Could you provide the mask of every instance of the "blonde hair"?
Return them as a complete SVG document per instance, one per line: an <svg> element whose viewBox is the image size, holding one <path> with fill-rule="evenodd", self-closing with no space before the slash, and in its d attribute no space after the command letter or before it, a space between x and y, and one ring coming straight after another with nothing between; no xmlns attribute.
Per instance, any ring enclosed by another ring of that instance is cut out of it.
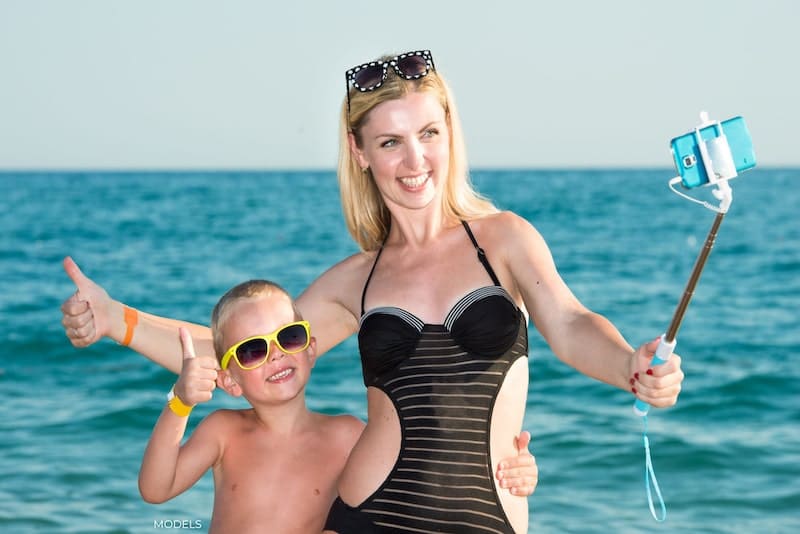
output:
<svg viewBox="0 0 800 534"><path fill-rule="evenodd" d="M354 135L357 146L362 147L361 129L368 121L371 110L380 103L401 98L415 92L429 92L435 95L444 109L449 133L449 170L442 200L442 210L446 220L472 220L498 211L494 204L476 191L469 178L463 132L452 93L445 81L436 71L432 70L425 76L416 80L405 80L389 69L386 80L377 90L362 92L349 87L349 110L346 97L342 105L340 121L340 142L338 176L342 208L348 230L361 249L365 251L376 250L381 246L389 232L391 215L375 184L370 170L363 171L350 150L348 139L349 132ZM381 61L389 60L392 56L385 56Z"/></svg>
<svg viewBox="0 0 800 534"><path fill-rule="evenodd" d="M239 300L268 297L277 292L285 295L291 304L296 320L303 320L301 315L289 293L279 285L267 280L250 280L237 285L226 292L217 303L212 311L210 327L212 334L212 340L216 356L219 362L228 348L223 345L222 330L231 313L234 304Z"/></svg>

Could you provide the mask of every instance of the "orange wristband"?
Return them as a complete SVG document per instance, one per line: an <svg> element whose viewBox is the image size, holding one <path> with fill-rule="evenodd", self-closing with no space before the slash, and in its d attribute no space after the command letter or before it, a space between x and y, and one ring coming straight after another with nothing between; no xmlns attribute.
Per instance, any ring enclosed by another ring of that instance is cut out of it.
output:
<svg viewBox="0 0 800 534"><path fill-rule="evenodd" d="M127 327L125 336L121 344L124 346L128 346L132 340L134 330L138 323L138 313L135 309L125 306L124 309L124 321Z"/></svg>

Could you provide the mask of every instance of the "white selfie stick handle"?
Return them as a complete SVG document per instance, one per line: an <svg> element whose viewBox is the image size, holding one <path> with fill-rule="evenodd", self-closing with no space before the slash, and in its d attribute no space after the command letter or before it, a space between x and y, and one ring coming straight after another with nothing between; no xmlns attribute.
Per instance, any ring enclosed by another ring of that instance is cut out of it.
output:
<svg viewBox="0 0 800 534"><path fill-rule="evenodd" d="M666 334L663 334L651 363L652 366L660 365L668 361L677 343L676 339L669 341L666 340ZM638 398L634 404L633 410L636 415L641 416L646 416L651 406Z"/></svg>

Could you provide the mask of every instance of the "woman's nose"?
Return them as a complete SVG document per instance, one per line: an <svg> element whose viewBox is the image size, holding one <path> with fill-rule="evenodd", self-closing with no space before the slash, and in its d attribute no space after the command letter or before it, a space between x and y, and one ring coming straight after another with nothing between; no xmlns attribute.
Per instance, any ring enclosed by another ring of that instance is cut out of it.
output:
<svg viewBox="0 0 800 534"><path fill-rule="evenodd" d="M419 141L414 139L406 144L405 164L408 169L413 170L421 168L424 160L424 147Z"/></svg>

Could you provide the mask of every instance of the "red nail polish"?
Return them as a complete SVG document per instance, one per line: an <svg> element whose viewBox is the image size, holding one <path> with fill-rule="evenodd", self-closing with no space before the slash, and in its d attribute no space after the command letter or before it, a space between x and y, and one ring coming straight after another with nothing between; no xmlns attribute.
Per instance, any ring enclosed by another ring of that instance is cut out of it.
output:
<svg viewBox="0 0 800 534"><path fill-rule="evenodd" d="M635 381L632 377L630 380L630 384L632 385L636 382Z"/></svg>
<svg viewBox="0 0 800 534"><path fill-rule="evenodd" d="M653 373L652 369L648 369L646 372L647 375L653 375Z"/></svg>
<svg viewBox="0 0 800 534"><path fill-rule="evenodd" d="M639 374L637 371L634 375L634 378L638 380L639 376Z"/></svg>
<svg viewBox="0 0 800 534"><path fill-rule="evenodd" d="M631 388L632 393L636 394L637 392L636 388Z"/></svg>

